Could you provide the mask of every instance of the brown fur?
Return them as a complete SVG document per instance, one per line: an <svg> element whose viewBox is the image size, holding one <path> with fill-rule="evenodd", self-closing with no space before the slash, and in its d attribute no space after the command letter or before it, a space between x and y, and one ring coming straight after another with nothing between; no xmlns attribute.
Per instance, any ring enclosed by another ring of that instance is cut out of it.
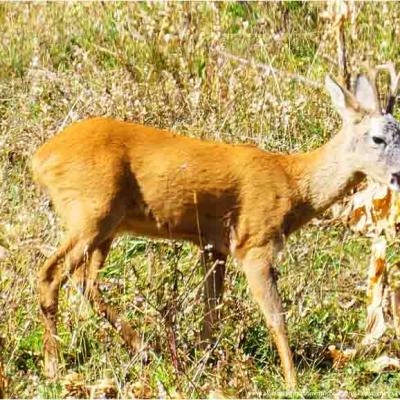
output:
<svg viewBox="0 0 400 400"><path fill-rule="evenodd" d="M147 127L105 118L96 118L74 124L56 136L38 150L33 159L33 171L38 182L48 190L56 208L66 226L68 239L56 255L41 269L39 283L42 310L46 327L45 342L46 366L48 375L54 375L56 350L55 329L58 289L63 279L59 270L59 261L69 253L71 271L76 270L86 257L90 259L87 285L88 299L116 326L122 323L122 334L127 342L135 348L140 347L138 336L111 310L107 310L102 302L96 283L97 270L102 266L112 239L121 232L130 232L137 235L189 240L199 245L212 244L217 259L224 261L227 255L231 254L243 263L254 295L264 309L272 304L274 308L270 313L281 312L280 302L269 268L276 247L280 246L283 238L302 225L341 195L357 178L356 173L344 176L342 185L335 184L335 193L329 193L328 200L318 192L313 181L322 170L320 164L327 162L324 147L314 152L300 155L287 155L268 153L255 147L206 142ZM218 284L208 284L204 334L208 337L217 317L212 311L221 298L224 266L222 262L219 273L211 275ZM272 328L286 369L285 373L288 380L294 383L294 373L283 324L279 319L277 329L267 316L268 325ZM253 272L246 270L255 264L259 264L266 283L271 276L267 295L273 299L268 306L263 305L265 289L257 274L252 283ZM329 179L332 170L328 167Z"/></svg>
<svg viewBox="0 0 400 400"><path fill-rule="evenodd" d="M40 148L35 155L33 165L35 177L49 192L57 211L61 215L69 233L85 236L82 227L88 225L97 232L98 228L91 218L108 226L103 240L124 231L147 236L189 240L195 243L212 244L221 252L228 253L233 237L235 242L235 254L239 255L249 247L262 246L283 233L290 233L329 205L332 200L310 199L312 192L297 182L298 178L307 179L304 174L315 164L322 150L308 154L290 156L265 152L255 147L206 142L143 126L102 118L95 118L72 125Z"/></svg>

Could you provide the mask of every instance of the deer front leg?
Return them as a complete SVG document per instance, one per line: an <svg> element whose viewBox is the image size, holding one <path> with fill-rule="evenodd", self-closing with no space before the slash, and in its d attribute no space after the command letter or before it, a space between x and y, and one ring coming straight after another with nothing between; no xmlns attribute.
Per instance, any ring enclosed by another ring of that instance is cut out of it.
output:
<svg viewBox="0 0 400 400"><path fill-rule="evenodd" d="M223 292L223 286L225 274L226 262L226 255L214 251L205 253L204 268L205 272L204 293L204 312L203 329L201 334L202 344L205 348L212 339L213 331L220 318L220 306L222 302Z"/></svg>
<svg viewBox="0 0 400 400"><path fill-rule="evenodd" d="M272 264L273 255L271 249L250 249L242 261L244 271L247 278L251 293L261 309L265 317L267 325L271 332L280 357L284 373L286 384L289 388L295 388L297 383L296 378L296 372L294 367L292 355L288 342L284 312L281 299L278 292Z"/></svg>

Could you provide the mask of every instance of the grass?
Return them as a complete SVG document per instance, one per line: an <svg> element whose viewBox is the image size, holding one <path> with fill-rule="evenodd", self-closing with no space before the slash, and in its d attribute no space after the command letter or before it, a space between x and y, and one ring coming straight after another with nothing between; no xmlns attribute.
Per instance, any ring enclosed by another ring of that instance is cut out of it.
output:
<svg viewBox="0 0 400 400"><path fill-rule="evenodd" d="M285 79L277 79L254 68L225 58L220 50L321 81L328 72L336 74L334 37L330 25L319 16L325 5L316 3L289 2L281 3L103 3L0 4L1 41L0 46L0 243L9 253L0 263L0 312L1 356L9 382L7 392L10 397L89 397L88 387L106 379L117 389L113 396L160 397L202 397L224 395L239 397L285 397L277 353L238 266L229 263L222 320L215 349L204 353L197 349L202 313L200 286L202 277L197 248L187 244L123 237L116 242L101 277L109 299L143 334L150 348L148 364L128 353L117 334L104 322L95 316L71 281L62 292L59 319L61 358L60 380L49 382L42 376L42 329L39 319L35 281L37 268L59 243L62 233L48 200L35 190L29 169L30 156L39 145L69 123L94 115L106 115L169 129L191 136L233 143L250 142L268 150L289 152L310 150L324 142L338 129L339 123L325 92ZM288 311L289 334L299 373L300 391L286 395L302 398L342 396L375 397L399 397L400 379L397 373L371 373L366 365L380 353L399 354L398 346L391 330L377 349L362 351L342 369L335 369L326 354L327 346L359 347L363 336L365 320L365 282L370 240L351 233L346 227L329 221L328 215L291 237L279 267L281 291ZM399 5L395 3L357 3L355 24L347 27L350 70L357 73L363 58L375 63L398 59ZM168 338L173 328L178 346L179 368L174 368ZM172 329L165 316L165 309L175 306ZM341 306L355 297L355 303L348 309Z"/></svg>

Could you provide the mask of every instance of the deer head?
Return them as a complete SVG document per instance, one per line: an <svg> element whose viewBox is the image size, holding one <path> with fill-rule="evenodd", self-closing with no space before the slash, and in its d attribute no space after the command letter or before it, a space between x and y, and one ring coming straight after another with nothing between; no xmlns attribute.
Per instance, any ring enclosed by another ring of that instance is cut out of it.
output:
<svg viewBox="0 0 400 400"><path fill-rule="evenodd" d="M326 87L332 99L333 104L343 119L343 127L341 134L347 137L348 148L344 157L349 158L344 162L351 162L357 172L361 172L379 182L388 185L393 191L400 191L400 123L392 116L400 74L396 74L393 64L387 64L370 71L368 75L361 74L355 79L354 94L344 88L327 75L326 82ZM377 70L388 70L391 78L390 93L385 111L381 109L376 83Z"/></svg>

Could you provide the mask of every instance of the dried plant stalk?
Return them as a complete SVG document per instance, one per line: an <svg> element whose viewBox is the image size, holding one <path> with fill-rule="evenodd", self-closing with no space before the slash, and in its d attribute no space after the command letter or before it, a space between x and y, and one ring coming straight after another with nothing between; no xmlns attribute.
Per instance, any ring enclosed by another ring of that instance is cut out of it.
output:
<svg viewBox="0 0 400 400"><path fill-rule="evenodd" d="M367 315L366 335L363 341L364 345L372 344L382 336L385 331L385 326L383 310L383 298L386 274L386 264L385 260L386 254L386 240L383 236L376 238L372 244L372 252L368 275L367 300L368 298Z"/></svg>
<svg viewBox="0 0 400 400"><path fill-rule="evenodd" d="M2 363L0 361L0 398L4 398L5 397L6 381L4 370Z"/></svg>
<svg viewBox="0 0 400 400"><path fill-rule="evenodd" d="M397 288L391 292L391 301L392 309L393 321L395 332L397 337L400 337L400 288Z"/></svg>

